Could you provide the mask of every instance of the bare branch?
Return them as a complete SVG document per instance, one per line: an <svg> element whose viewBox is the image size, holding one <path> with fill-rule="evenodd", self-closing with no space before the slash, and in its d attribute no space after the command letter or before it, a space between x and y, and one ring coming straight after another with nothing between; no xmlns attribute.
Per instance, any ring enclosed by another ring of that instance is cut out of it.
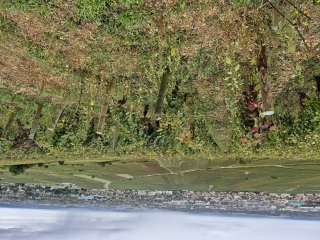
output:
<svg viewBox="0 0 320 240"><path fill-rule="evenodd" d="M282 13L268 0L267 1L280 15L284 18L295 28L303 42L304 42L304 44L308 51L309 49L309 48L303 36L296 25Z"/></svg>
<svg viewBox="0 0 320 240"><path fill-rule="evenodd" d="M286 0L289 4L293 6L297 11L305 16L311 21L312 19L302 11L295 6L291 1L287 0Z"/></svg>

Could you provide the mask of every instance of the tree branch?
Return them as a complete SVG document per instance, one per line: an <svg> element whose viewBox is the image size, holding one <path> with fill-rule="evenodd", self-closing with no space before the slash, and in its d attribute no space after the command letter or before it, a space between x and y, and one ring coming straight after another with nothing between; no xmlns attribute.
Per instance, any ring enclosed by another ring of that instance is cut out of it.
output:
<svg viewBox="0 0 320 240"><path fill-rule="evenodd" d="M293 6L298 12L299 10L299 13L301 13L305 16L310 20L313 20L311 18L302 11L295 6L291 1L287 0L286 0L289 4Z"/></svg>
<svg viewBox="0 0 320 240"><path fill-rule="evenodd" d="M284 18L295 28L303 42L304 42L304 44L308 51L309 49L309 48L303 36L296 25L289 19L283 14L268 0L267 1L272 7L273 8Z"/></svg>

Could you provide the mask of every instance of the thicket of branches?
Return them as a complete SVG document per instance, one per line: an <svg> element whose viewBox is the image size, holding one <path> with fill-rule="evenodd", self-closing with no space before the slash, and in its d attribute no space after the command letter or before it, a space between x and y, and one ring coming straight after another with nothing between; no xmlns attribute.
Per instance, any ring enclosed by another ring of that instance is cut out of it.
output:
<svg viewBox="0 0 320 240"><path fill-rule="evenodd" d="M1 130L3 151L36 149L49 154L56 151L76 149L86 155L87 149L107 154L111 152L131 154L153 152L162 156L179 154L229 152L244 149L249 153L258 146L264 145L275 148L280 145L295 146L307 141L312 149L317 145L320 106L316 98L316 78L320 75L319 64L320 1L267 0L263 1L193 0L132 0L96 1L84 0L43 0L17 1L5 0L0 3L0 62ZM262 49L266 49L265 62L276 114L266 117L261 114L261 103L259 75L261 64L259 59Z"/></svg>

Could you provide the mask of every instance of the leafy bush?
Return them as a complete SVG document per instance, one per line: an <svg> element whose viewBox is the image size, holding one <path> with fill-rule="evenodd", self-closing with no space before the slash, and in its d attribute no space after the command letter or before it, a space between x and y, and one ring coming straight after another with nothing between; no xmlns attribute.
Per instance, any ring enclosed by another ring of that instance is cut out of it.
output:
<svg viewBox="0 0 320 240"><path fill-rule="evenodd" d="M30 168L34 166L33 164L21 164L19 165L13 165L9 167L9 172L13 173L11 174L14 175L18 175L24 173L26 169Z"/></svg>

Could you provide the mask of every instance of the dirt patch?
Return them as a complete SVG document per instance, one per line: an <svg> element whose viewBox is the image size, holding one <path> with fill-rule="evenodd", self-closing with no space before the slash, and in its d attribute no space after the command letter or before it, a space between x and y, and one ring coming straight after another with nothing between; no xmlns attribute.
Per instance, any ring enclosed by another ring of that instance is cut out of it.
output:
<svg viewBox="0 0 320 240"><path fill-rule="evenodd" d="M18 134L14 139L11 148L13 150L18 150L24 148L29 150L32 151L36 150L38 147L38 146L34 140L32 140L28 139L29 131L29 130L25 128L24 124L23 124L19 121L17 121L19 127L18 128Z"/></svg>
<svg viewBox="0 0 320 240"><path fill-rule="evenodd" d="M134 177L128 174L115 174L118 176L129 179L134 178Z"/></svg>
<svg viewBox="0 0 320 240"><path fill-rule="evenodd" d="M103 183L108 183L109 181L107 180L92 176L82 175L77 175L75 174L74 176L82 178L91 180Z"/></svg>

